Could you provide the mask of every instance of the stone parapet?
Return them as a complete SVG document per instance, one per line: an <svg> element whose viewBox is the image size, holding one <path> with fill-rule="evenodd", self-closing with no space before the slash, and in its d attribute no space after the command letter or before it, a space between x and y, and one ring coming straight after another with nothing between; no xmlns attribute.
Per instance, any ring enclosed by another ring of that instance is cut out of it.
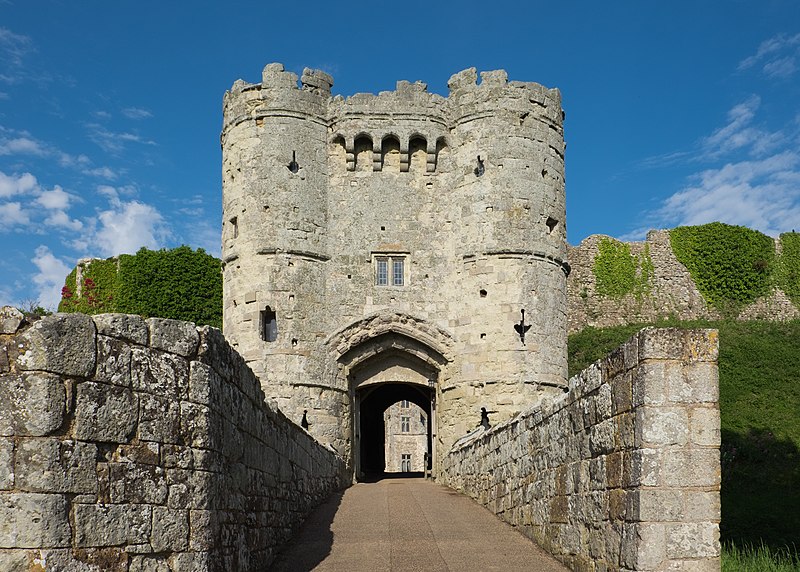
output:
<svg viewBox="0 0 800 572"><path fill-rule="evenodd" d="M196 571L201 570L262 570L314 506L349 482L343 461L329 448L320 444L265 399L259 381L218 330L179 321L114 314L97 315L61 314L44 318L30 326L4 308L0 347L0 570L120 570Z"/></svg>
<svg viewBox="0 0 800 572"><path fill-rule="evenodd" d="M505 423L460 440L442 461L441 482L470 496L533 539L574 570L664 571L669 570L719 571L720 563L719 523L720 519L720 430L717 369L718 339L716 330L690 330L646 328L609 355L571 379L568 393L525 411Z"/></svg>

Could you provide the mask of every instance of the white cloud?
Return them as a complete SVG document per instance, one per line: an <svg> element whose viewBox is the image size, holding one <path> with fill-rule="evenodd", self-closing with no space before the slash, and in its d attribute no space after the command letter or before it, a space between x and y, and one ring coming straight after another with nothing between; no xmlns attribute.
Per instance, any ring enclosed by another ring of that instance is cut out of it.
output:
<svg viewBox="0 0 800 572"><path fill-rule="evenodd" d="M71 219L65 211L61 210L56 210L44 219L44 224L48 226L63 228L67 230L77 231L82 229L84 225L81 221L75 219Z"/></svg>
<svg viewBox="0 0 800 572"><path fill-rule="evenodd" d="M48 209L54 209L63 210L69 208L70 203L73 196L66 192L58 185L51 190L47 191L42 191L36 200L36 203Z"/></svg>
<svg viewBox="0 0 800 572"><path fill-rule="evenodd" d="M46 155L47 152L40 142L28 137L19 137L11 139L0 139L0 155L11 155L24 154L40 156Z"/></svg>
<svg viewBox="0 0 800 572"><path fill-rule="evenodd" d="M20 194L26 194L38 188L36 177L29 173L24 173L21 175L7 175L0 170L0 198L5 198Z"/></svg>
<svg viewBox="0 0 800 572"><path fill-rule="evenodd" d="M783 78L791 76L797 70L798 47L800 47L800 33L792 36L781 34L762 42L755 54L746 58L739 63L738 70L743 71L760 64L764 74L773 78Z"/></svg>
<svg viewBox="0 0 800 572"><path fill-rule="evenodd" d="M140 119L149 118L153 115L150 111L145 109L133 107L129 107L122 110L123 115L124 115L130 119L134 119L136 120Z"/></svg>
<svg viewBox="0 0 800 572"><path fill-rule="evenodd" d="M107 167L101 167L90 169L84 170L83 174L100 178L104 178L110 180L114 180L119 176L116 172L110 168L106 166Z"/></svg>
<svg viewBox="0 0 800 572"><path fill-rule="evenodd" d="M64 284L65 278L72 269L62 261L55 257L47 246L41 245L35 250L35 256L32 261L39 271L33 277L33 281L37 288L38 299L40 304L44 307L50 309L55 309L61 298L61 289Z"/></svg>
<svg viewBox="0 0 800 572"><path fill-rule="evenodd" d="M734 106L728 113L728 124L716 130L709 136L701 140L701 147L703 151L704 159L712 159L736 150L747 150L755 156L762 156L778 148L785 141L785 136L780 132L770 132L751 125L761 102L759 96L753 95L745 101Z"/></svg>
<svg viewBox="0 0 800 572"><path fill-rule="evenodd" d="M3 221L0 225L0 232L11 230L12 227L16 225L26 225L30 223L30 218L29 214L22 206L20 202L11 202L9 203L0 204L0 221Z"/></svg>
<svg viewBox="0 0 800 572"><path fill-rule="evenodd" d="M155 207L138 201L121 201L114 197L111 201L111 208L99 213L97 219L99 228L95 232L94 242L104 256L111 256L123 253L135 253L139 248L144 247L155 249L162 247L170 234L169 230L163 217Z"/></svg>
<svg viewBox="0 0 800 572"><path fill-rule="evenodd" d="M125 147L125 143L131 142L146 145L156 145L155 141L149 140L136 133L128 132L113 132L98 124L94 123L87 125L90 139L108 153L120 153Z"/></svg>
<svg viewBox="0 0 800 572"><path fill-rule="evenodd" d="M32 40L29 37L11 32L9 29L0 27L0 54L7 65L17 67L22 65L24 56L33 50Z"/></svg>

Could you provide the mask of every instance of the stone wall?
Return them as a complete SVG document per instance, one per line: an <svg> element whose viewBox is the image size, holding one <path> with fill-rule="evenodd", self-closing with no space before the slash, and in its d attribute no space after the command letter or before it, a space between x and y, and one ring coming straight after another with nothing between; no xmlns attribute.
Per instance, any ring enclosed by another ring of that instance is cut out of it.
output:
<svg viewBox="0 0 800 572"><path fill-rule="evenodd" d="M719 571L720 469L719 452L720 436L717 365L717 331L646 328L608 356L571 379L568 393L524 412L509 421L457 443L443 461L442 482L464 492L531 537L574 570Z"/></svg>
<svg viewBox="0 0 800 572"><path fill-rule="evenodd" d="M258 380L217 330L177 321L113 314L96 315L62 314L44 318L27 328L12 309L3 309L0 333L0 570L102 570L133 571L263 570L309 511L332 492L347 485L344 464L334 452L318 443L265 400Z"/></svg>
<svg viewBox="0 0 800 572"><path fill-rule="evenodd" d="M654 273L649 291L639 296L629 294L621 298L603 296L597 292L593 267L599 244L606 237L602 235L593 235L585 239L577 246L568 246L568 256L571 272L567 280L568 318L569 333L580 331L587 326L602 327L633 323L646 323L668 318L675 318L683 320L703 319L718 320L721 316L714 308L709 306L697 288L687 268L677 260L672 249L668 230L653 230L648 233L646 241L628 243L632 256L643 256L646 249L653 266ZM742 310L739 319L789 320L800 317L800 312L780 289L776 289L768 296L757 300ZM776 240L776 247L780 248L780 242Z"/></svg>

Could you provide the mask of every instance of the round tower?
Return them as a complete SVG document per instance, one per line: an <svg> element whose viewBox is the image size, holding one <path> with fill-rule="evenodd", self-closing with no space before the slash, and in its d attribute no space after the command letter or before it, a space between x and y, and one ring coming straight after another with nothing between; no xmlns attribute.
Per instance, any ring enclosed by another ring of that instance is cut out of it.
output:
<svg viewBox="0 0 800 572"><path fill-rule="evenodd" d="M221 139L223 162L223 236L224 332L259 377L267 395L277 400L285 414L299 423L305 409L313 409L318 403L308 404L308 382L315 382L322 367L313 349L324 334L325 262L330 259L327 250L327 199L328 175L326 107L333 81L327 73L305 69L299 87L296 74L285 71L280 63L265 66L260 84L248 84L238 80L224 98L224 121ZM332 425L339 425L336 402L325 407ZM324 440L324 431L317 431L317 436Z"/></svg>
<svg viewBox="0 0 800 572"><path fill-rule="evenodd" d="M451 202L456 206L457 231L452 309L466 314L454 326L454 336L465 350L460 355L460 375L454 383L452 395L466 397L448 400L446 389L442 396L442 417L459 433L471 426L460 424L461 419L475 420L479 406L488 408L492 422L500 421L536 402L545 394L560 392L566 387L567 368L566 299L566 243L563 118L559 91L533 83L508 82L505 71L482 72L479 85L474 67L450 78L451 135L455 168Z"/></svg>

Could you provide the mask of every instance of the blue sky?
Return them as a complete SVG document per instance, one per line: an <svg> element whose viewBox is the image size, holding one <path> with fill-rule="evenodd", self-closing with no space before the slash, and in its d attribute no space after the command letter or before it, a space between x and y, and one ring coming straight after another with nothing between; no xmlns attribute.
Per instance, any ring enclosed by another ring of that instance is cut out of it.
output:
<svg viewBox="0 0 800 572"><path fill-rule="evenodd" d="M602 233L630 240L643 238L648 229L719 221L749 226L773 235L800 227L800 3L795 0L550 1L355 3L317 2L241 2L0 0L0 295L0 304L37 302L54 308L64 277L79 258L186 244L218 254L221 198L219 138L222 94L239 78L255 83L265 63L280 62L299 74L304 67L320 68L335 76L334 94L393 90L397 80L423 80L433 92L446 94L449 75L474 65L480 71L504 68L513 80L533 81L561 89L566 113L568 240L574 245L590 234Z"/></svg>

